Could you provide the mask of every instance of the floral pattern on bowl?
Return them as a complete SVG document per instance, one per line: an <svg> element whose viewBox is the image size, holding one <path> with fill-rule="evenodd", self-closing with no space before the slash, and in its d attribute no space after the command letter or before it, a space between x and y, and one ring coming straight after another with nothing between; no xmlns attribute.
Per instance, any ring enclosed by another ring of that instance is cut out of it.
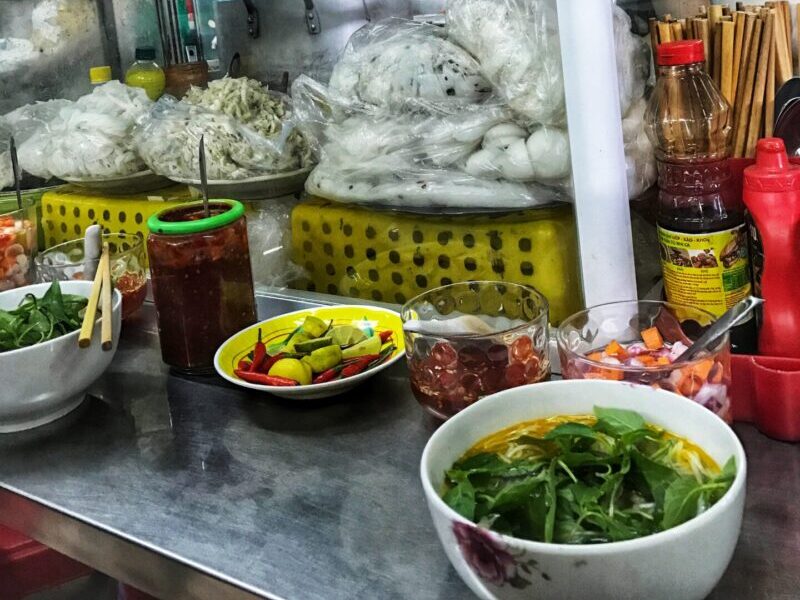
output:
<svg viewBox="0 0 800 600"><path fill-rule="evenodd" d="M523 589L531 585L531 578L534 570L538 571L537 561L533 559L524 559L525 555L524 551L516 554L511 553L508 546L498 539L486 529L462 522L453 521L453 530L459 549L469 567L483 580L487 583L496 586L501 587L507 584L514 588ZM541 577L547 581L551 578L545 573L541 573Z"/></svg>

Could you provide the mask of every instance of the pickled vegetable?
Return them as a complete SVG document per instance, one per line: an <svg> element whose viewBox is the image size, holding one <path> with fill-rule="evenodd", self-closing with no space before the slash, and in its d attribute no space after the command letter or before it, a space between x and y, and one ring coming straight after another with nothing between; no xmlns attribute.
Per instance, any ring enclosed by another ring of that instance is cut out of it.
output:
<svg viewBox="0 0 800 600"><path fill-rule="evenodd" d="M301 360L310 367L314 373L321 373L339 364L343 359L343 353L339 346L334 345L331 345L315 350Z"/></svg>
<svg viewBox="0 0 800 600"><path fill-rule="evenodd" d="M302 326L302 331L310 338L318 338L324 335L327 331L329 327L329 323L311 315L306 317Z"/></svg>
<svg viewBox="0 0 800 600"><path fill-rule="evenodd" d="M307 385L311 383L312 379L312 370L310 366L299 359L291 358L286 358L278 361L270 368L268 375L278 377L294 380L301 385Z"/></svg>
<svg viewBox="0 0 800 600"><path fill-rule="evenodd" d="M370 355L379 354L381 349L382 343L379 335L374 335L365 340L342 351L342 356L344 360Z"/></svg>

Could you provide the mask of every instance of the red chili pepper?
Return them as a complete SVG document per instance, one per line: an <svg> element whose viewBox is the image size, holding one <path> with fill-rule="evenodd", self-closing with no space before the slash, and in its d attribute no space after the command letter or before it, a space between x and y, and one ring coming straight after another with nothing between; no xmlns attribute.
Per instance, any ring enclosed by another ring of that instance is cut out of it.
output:
<svg viewBox="0 0 800 600"><path fill-rule="evenodd" d="M393 336L393 332L392 330L388 330L380 333L379 335L382 343L384 343L391 339Z"/></svg>
<svg viewBox="0 0 800 600"><path fill-rule="evenodd" d="M279 360L286 357L286 353L281 353L274 356L266 358L258 371L259 373L267 374L273 365Z"/></svg>
<svg viewBox="0 0 800 600"><path fill-rule="evenodd" d="M312 382L314 384L325 383L331 381L342 371L344 367L343 365L340 365L327 370L326 370L315 377Z"/></svg>
<svg viewBox="0 0 800 600"><path fill-rule="evenodd" d="M246 372L251 370L251 362L243 359L239 361L238 366L238 370Z"/></svg>
<svg viewBox="0 0 800 600"><path fill-rule="evenodd" d="M262 341L262 335L261 330L259 327L257 341L254 348L253 361L250 370L253 372L261 372L262 370L263 364L267 356L267 350L265 345Z"/></svg>
<svg viewBox="0 0 800 600"><path fill-rule="evenodd" d="M358 361L344 367L341 372L340 377L342 379L356 375L360 373L375 359L375 355L368 355L370 356L361 357Z"/></svg>
<svg viewBox="0 0 800 600"><path fill-rule="evenodd" d="M241 379L250 383L258 384L267 386L286 387L291 387L298 386L299 383L291 379L280 377L266 375L262 373L257 373L237 370L234 371L235 375Z"/></svg>

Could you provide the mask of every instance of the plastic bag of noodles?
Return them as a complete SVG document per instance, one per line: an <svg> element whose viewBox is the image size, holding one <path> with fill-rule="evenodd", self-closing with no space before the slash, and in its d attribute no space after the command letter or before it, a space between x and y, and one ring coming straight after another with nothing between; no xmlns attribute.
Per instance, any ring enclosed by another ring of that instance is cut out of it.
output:
<svg viewBox="0 0 800 600"><path fill-rule="evenodd" d="M131 133L137 119L147 113L152 104L143 90L112 81L94 89L92 93L84 96L73 102L62 100L27 105L4 116L15 135L22 169L45 180L54 177L64 179L105 178L125 176L144 170L145 166L133 148Z"/></svg>
<svg viewBox="0 0 800 600"><path fill-rule="evenodd" d="M455 104L472 104L481 102L492 95L492 85L480 74L480 65L466 50L447 39L444 29L427 24L396 18L391 18L367 25L354 33L349 40L332 73L330 87L332 91L352 101L358 100L373 105L398 109L409 99L418 98L433 101L449 101Z"/></svg>

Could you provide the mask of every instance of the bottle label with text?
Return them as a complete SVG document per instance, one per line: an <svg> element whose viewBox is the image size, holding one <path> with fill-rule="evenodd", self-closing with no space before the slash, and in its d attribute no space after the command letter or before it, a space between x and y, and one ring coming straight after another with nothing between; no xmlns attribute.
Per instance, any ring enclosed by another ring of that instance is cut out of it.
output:
<svg viewBox="0 0 800 600"><path fill-rule="evenodd" d="M746 225L737 227L713 233L691 234L671 231L660 227L658 229L664 285L668 301L678 304L684 304L705 310L719 317L730 307L751 293L751 284Z"/></svg>

